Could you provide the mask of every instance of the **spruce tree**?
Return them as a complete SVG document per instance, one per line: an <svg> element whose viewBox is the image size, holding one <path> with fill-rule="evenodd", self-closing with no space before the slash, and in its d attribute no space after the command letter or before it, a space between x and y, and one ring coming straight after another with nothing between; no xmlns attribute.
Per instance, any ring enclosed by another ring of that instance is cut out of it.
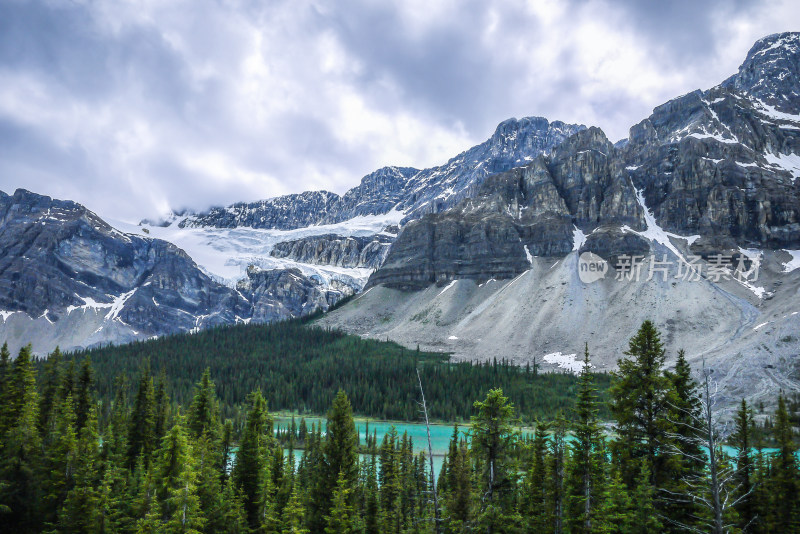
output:
<svg viewBox="0 0 800 534"><path fill-rule="evenodd" d="M304 519L305 511L296 490L291 493L291 496L281 516L281 534L309 534L310 530L304 527Z"/></svg>
<svg viewBox="0 0 800 534"><path fill-rule="evenodd" d="M354 523L353 510L349 503L349 494L352 490L348 486L344 474L340 474L333 494L331 511L329 515L325 517L326 523L325 534L352 534L355 532L353 526Z"/></svg>
<svg viewBox="0 0 800 534"><path fill-rule="evenodd" d="M259 508L263 501L264 486L268 477L267 466L265 460L272 437L268 433L268 424L269 418L265 400L258 389L249 396L250 409L248 413L245 427L239 445L232 474L233 479L238 488L242 491L244 499L244 505L251 528L258 528L260 523Z"/></svg>
<svg viewBox="0 0 800 534"><path fill-rule="evenodd" d="M314 531L322 531L325 527L325 516L329 514L332 503L332 498L339 476L344 476L348 490L353 490L358 480L358 437L352 413L352 408L349 400L344 392L339 390L327 415L326 435L323 450L323 462L320 468L313 497L313 503L309 526ZM351 491L347 497L352 500L347 504L353 505Z"/></svg>
<svg viewBox="0 0 800 534"><path fill-rule="evenodd" d="M3 518L10 532L26 532L37 531L41 524L40 506L42 501L40 472L41 466L41 443L38 428L38 397L35 375L31 360L31 349L29 345L22 348L13 363L4 409L9 426L3 438L0 460L0 479L6 483L0 496L0 502L11 511Z"/></svg>
<svg viewBox="0 0 800 534"><path fill-rule="evenodd" d="M145 470L149 465L152 453L157 444L155 440L155 411L153 385L149 370L149 364L142 369L137 393L130 418L130 422L127 440L128 449L127 458L129 469L134 467L140 455L143 459Z"/></svg>
<svg viewBox="0 0 800 534"><path fill-rule="evenodd" d="M78 432L83 428L93 403L92 398L92 389L94 381L93 376L93 372L90 357L87 355L82 362L76 385L75 398L74 396L76 418L75 427Z"/></svg>
<svg viewBox="0 0 800 534"><path fill-rule="evenodd" d="M798 449L793 437L793 431L786 407L784 396L779 394L778 405L775 416L774 436L778 446L778 453L773 457L771 474L774 503L774 528L779 532L800 532L800 510L798 504L800 497L797 460L796 454Z"/></svg>
<svg viewBox="0 0 800 534"><path fill-rule="evenodd" d="M189 428L195 438L199 438L202 433L205 432L214 439L219 439L220 433L219 408L216 396L214 383L210 377L210 371L207 367L201 378L200 382L197 383L192 401L188 411L187 422Z"/></svg>
<svg viewBox="0 0 800 534"><path fill-rule="evenodd" d="M706 465L705 459L707 454L700 445L702 439L698 432L698 422L703 420L697 382L692 378L690 366L687 361L683 350L679 350L674 371L665 373L672 385L672 391L669 398L668 418L673 427L668 438L673 452L670 456L664 456L661 463L666 473L661 483L663 490L663 513L672 521L665 525L672 531L679 531L685 528L693 528L700 509L691 494L695 489L689 481L696 481L703 478Z"/></svg>
<svg viewBox="0 0 800 534"><path fill-rule="evenodd" d="M570 481L566 497L569 521L571 525L571 532L591 533L592 523L596 510L601 488L604 459L603 453L603 439L598 419L597 394L592 373L587 342L585 348L584 363L580 376L578 395L573 423L574 440L570 443L571 459L568 477Z"/></svg>
<svg viewBox="0 0 800 534"><path fill-rule="evenodd" d="M59 531L66 533L100 533L112 530L105 524L100 493L102 486L101 481L103 477L99 446L100 440L98 433L96 411L92 406L88 413L78 441L76 464L74 478L74 484L67 494L64 505L59 514Z"/></svg>
<svg viewBox="0 0 800 534"><path fill-rule="evenodd" d="M610 389L611 402L610 407L616 421L616 431L619 438L612 443L617 456L622 461L624 482L629 485L636 482L641 458L645 458L652 485L657 486L663 482L665 473L665 457L663 453L667 443L667 434L672 428L668 418L670 407L672 384L663 372L665 353L659 333L651 321L645 321L630 342L625 358L618 360L618 370L613 373L614 381Z"/></svg>
<svg viewBox="0 0 800 534"><path fill-rule="evenodd" d="M750 529L756 517L753 496L754 470L754 463L751 450L754 444L752 434L754 427L754 423L752 411L747 405L746 401L742 398L741 405L734 420L735 426L734 432L731 438L731 446L737 451L736 462L736 482L738 486L736 497L738 501L735 508L739 516L739 526L744 531Z"/></svg>
<svg viewBox="0 0 800 534"><path fill-rule="evenodd" d="M479 469L479 491L482 496L478 519L481 528L490 534L494 532L512 532L520 527L521 519L516 508L515 497L513 489L517 482L518 472L515 452L519 434L513 429L514 412L513 407L500 389L489 390L485 401L476 401L474 405L478 415L472 417L472 450Z"/></svg>
<svg viewBox="0 0 800 534"><path fill-rule="evenodd" d="M55 408L55 428L50 439L50 445L45 449L43 496L43 503L45 511L44 519L48 524L55 525L56 516L74 483L74 475L77 467L78 441L75 429L75 416L71 394Z"/></svg>

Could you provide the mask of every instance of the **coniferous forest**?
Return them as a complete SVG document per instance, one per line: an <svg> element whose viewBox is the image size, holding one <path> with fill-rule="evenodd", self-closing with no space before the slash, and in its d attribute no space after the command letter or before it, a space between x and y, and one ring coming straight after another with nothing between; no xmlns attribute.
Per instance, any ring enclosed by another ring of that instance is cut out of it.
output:
<svg viewBox="0 0 800 534"><path fill-rule="evenodd" d="M800 532L800 481L795 434L786 398L780 395L769 426L756 426L753 411L743 400L732 420L719 410L711 373L694 373L681 352L673 369L665 369L665 351L653 323L645 322L630 342L604 398L600 396L597 375L584 371L577 378L571 407L537 424L532 434L519 432L519 408L501 388L488 388L474 398L468 424L456 426L440 472L433 476L424 445L394 431L361 439L356 430L349 390L329 391L326 428L301 426L276 438L267 402L271 375L246 397L244 418L239 426L223 414L219 384L235 382L211 365L179 402L170 387L178 383L164 368L165 378L154 378L149 367L161 368L151 354L150 366L139 364L130 387L121 380L101 394L99 385L108 379L93 359L52 358L39 368L25 347L13 361L5 347L0 357L0 523L3 532L238 533L515 533ZM430 367L419 365L428 408L435 418L436 396L450 394L428 388ZM605 427L601 413L609 413L614 428ZM487 372L501 372L502 366L489 366ZM588 346L583 361L591 361ZM774 448L763 449L767 438Z"/></svg>
<svg viewBox="0 0 800 534"><path fill-rule="evenodd" d="M415 368L419 367L424 377L432 418L441 421L468 421L473 412L473 403L491 388L501 387L514 404L518 415L527 422L551 417L559 410L568 411L574 404L578 381L572 373L539 373L536 364L520 368L505 361L495 361L478 364L448 362L449 355L405 349L395 343L372 340L307 325L303 321L295 320L269 324L219 327L190 335L180 335L56 356L38 363L39 372L49 376L47 361L66 359L76 373L83 360L90 357L94 371L96 388L106 407L120 385L115 381L120 377L136 377L144 364L149 366L157 386L169 390L171 402L185 406L191 401L193 387L207 368L214 379L223 416L241 425L246 415L246 396L259 387L271 410L293 411L302 414L324 415L338 389L346 390L355 414L389 420L419 421L419 392ZM610 383L610 374L598 374L595 379L604 401ZM131 379L124 387L132 395L137 384ZM610 415L604 404L600 416L606 420Z"/></svg>

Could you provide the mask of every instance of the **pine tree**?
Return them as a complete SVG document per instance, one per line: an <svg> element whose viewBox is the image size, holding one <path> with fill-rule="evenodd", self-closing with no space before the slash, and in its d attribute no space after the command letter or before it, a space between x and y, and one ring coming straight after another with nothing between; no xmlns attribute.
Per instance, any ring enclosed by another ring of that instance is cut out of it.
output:
<svg viewBox="0 0 800 534"><path fill-rule="evenodd" d="M568 476L570 481L566 497L569 521L571 525L571 532L592 533L592 523L601 490L603 466L605 459L601 453L603 449L602 443L603 439L598 419L597 394L592 375L587 342L585 348L584 365L581 373L573 427L575 439L571 442L571 461Z"/></svg>
<svg viewBox="0 0 800 534"><path fill-rule="evenodd" d="M549 496L548 517L551 529L554 534L561 534L564 530L565 506L564 485L565 481L566 445L566 439L567 422L559 412L553 424L553 430L550 443L549 463L547 467L548 478L547 489Z"/></svg>
<svg viewBox="0 0 800 534"><path fill-rule="evenodd" d="M56 516L74 483L74 476L77 466L78 442L75 430L75 416L71 394L56 407L55 428L48 447L45 452L45 465L43 505L46 511L43 519L48 523L53 525L56 521Z"/></svg>
<svg viewBox="0 0 800 534"><path fill-rule="evenodd" d="M244 508L242 496L231 479L225 483L219 507L213 514L213 526L208 527L207 532L211 533L230 534L239 534L248 530L246 513Z"/></svg>
<svg viewBox="0 0 800 534"><path fill-rule="evenodd" d="M60 349L57 347L45 360L39 380L40 397L39 412L39 431L46 439L48 434L53 430L54 424L53 409L59 399L63 400L64 397L59 395L62 387L62 355Z"/></svg>
<svg viewBox="0 0 800 534"><path fill-rule="evenodd" d="M547 530L547 515L546 511L547 501L547 490L546 486L547 474L547 431L548 427L545 423L537 422L533 437L528 453L528 463L523 485L521 509L525 520L527 532L542 532Z"/></svg>
<svg viewBox="0 0 800 534"><path fill-rule="evenodd" d="M250 527L254 529L260 525L259 506L263 501L263 495L265 480L268 476L267 467L265 461L268 445L272 439L268 432L268 426L269 416L267 412L266 402L258 389L249 396L250 409L248 413L244 430L240 441L232 474L233 479L238 488L242 491L244 499L244 505Z"/></svg>
<svg viewBox="0 0 800 534"><path fill-rule="evenodd" d="M635 488L631 495L631 499L633 504L633 511L630 534L650 534L658 532L662 532L663 525L659 518L655 505L655 488L651 482L652 478L649 469L649 462L647 457L642 457L640 461L641 465Z"/></svg>
<svg viewBox="0 0 800 534"><path fill-rule="evenodd" d="M626 469L623 473L623 479L628 485L636 481L641 457L646 459L652 485L657 486L663 481L665 473L665 456L659 453L665 449L667 432L672 429L667 417L669 412L672 385L663 372L665 352L658 332L652 322L645 321L635 336L630 340L628 349L624 354L629 357L618 361L618 370L613 375L615 379L610 389L611 400L610 407L616 421L616 430L619 438L612 444Z"/></svg>
<svg viewBox="0 0 800 534"><path fill-rule="evenodd" d="M7 484L0 495L0 503L9 508L10 512L4 519L10 532L23 532L36 531L42 522L39 513L41 499L39 471L41 464L41 454L40 437L38 429L38 398L35 375L31 360L31 349L29 345L21 349L12 366L6 399L7 405L3 407L9 427L3 437L0 461L0 479Z"/></svg>
<svg viewBox="0 0 800 534"><path fill-rule="evenodd" d="M481 506L478 517L478 522L487 533L516 531L520 526L521 520L515 506L515 496L513 490L517 480L517 467L515 453L518 435L513 428L514 410L500 388L489 391L485 400L476 402L474 406L478 413L472 419L472 450L479 469L479 490L481 497Z"/></svg>
<svg viewBox="0 0 800 534"><path fill-rule="evenodd" d="M347 481L344 474L340 474L332 499L332 507L329 515L325 517L326 523L325 534L352 534L355 532L353 526L354 520L352 507L349 503L349 493L353 490L347 486Z"/></svg>
<svg viewBox="0 0 800 534"><path fill-rule="evenodd" d="M771 473L774 503L774 526L777 532L800 532L800 510L798 504L800 493L798 486L797 446L793 439L793 430L790 422L783 395L778 396L778 405L775 416L774 436L778 446L778 451L773 460Z"/></svg>
<svg viewBox="0 0 800 534"><path fill-rule="evenodd" d="M157 452L154 467L154 481L164 532L177 533L195 533L200 531L206 521L202 513L196 485L196 476L193 451L188 442L182 422L179 420L162 440L160 448Z"/></svg>
<svg viewBox="0 0 800 534"><path fill-rule="evenodd" d="M166 390L166 375L162 369L155 389L154 400L154 437L159 443L167 431L169 403L169 397Z"/></svg>
<svg viewBox="0 0 800 534"><path fill-rule="evenodd" d="M610 477L605 485L601 496L595 521L593 525L594 531L600 534L611 534L632 532L633 528L633 504L627 488L622 481L619 471L615 469L610 469Z"/></svg>
<svg viewBox="0 0 800 534"><path fill-rule="evenodd" d="M75 427L78 432L82 429L87 419L90 410L93 404L92 400L93 372L90 357L87 355L82 363L76 386L75 398L74 396L76 418Z"/></svg>
<svg viewBox="0 0 800 534"><path fill-rule="evenodd" d="M701 448L702 437L698 435L698 422L703 420L697 382L692 377L691 368L687 361L683 350L679 350L674 371L665 373L672 385L669 403L668 418L672 426L669 437L673 454L664 457L662 464L666 474L661 482L664 492L668 497L663 500L663 513L672 520L665 526L676 532L686 528L693 528L696 518L700 512L700 508L691 496L693 489L687 480L699 480L704 476L706 452Z"/></svg>
<svg viewBox="0 0 800 534"><path fill-rule="evenodd" d="M74 478L74 485L67 495L62 509L59 514L59 531L66 533L101 533L107 531L101 507L100 492L102 475L96 412L92 406L89 411L84 425L80 432L80 437L77 448L77 457Z"/></svg>
<svg viewBox="0 0 800 534"><path fill-rule="evenodd" d="M128 449L128 467L133 469L139 456L142 455L145 469L149 466L151 456L155 446L155 411L153 385L149 370L149 366L145 366L141 373L137 394L131 415L127 441Z"/></svg>
<svg viewBox="0 0 800 534"><path fill-rule="evenodd" d="M752 411L747 405L746 400L742 399L740 409L736 412L735 423L735 429L731 439L731 446L737 450L736 467L736 481L738 485L736 509L739 516L739 526L744 531L750 529L756 517L753 499L754 467L751 449L753 445L752 434L754 427L754 423Z"/></svg>
<svg viewBox="0 0 800 534"><path fill-rule="evenodd" d="M11 401L12 380L11 376L12 368L10 357L10 352L6 341L0 348L0 445L2 442L3 437L11 424L9 409Z"/></svg>
<svg viewBox="0 0 800 534"><path fill-rule="evenodd" d="M309 526L314 531L322 531L325 527L325 516L329 514L332 502L333 493L340 475L344 476L348 489L353 489L357 483L358 475L358 436L352 414L352 408L349 400L344 392L340 390L337 394L327 416L326 436L323 450L324 458L316 481L316 487L314 493ZM348 493L349 505L353 505L351 493Z"/></svg>
<svg viewBox="0 0 800 534"><path fill-rule="evenodd" d="M193 399L188 411L187 422L189 428L195 438L199 438L203 432L207 433L214 439L219 439L220 433L219 408L216 396L214 383L210 377L210 371L207 367L200 380L196 385Z"/></svg>
<svg viewBox="0 0 800 534"><path fill-rule="evenodd" d="M293 491L289 500L281 516L281 522L282 526L281 531L282 534L309 534L310 530L304 528L303 523L305 512L299 497L297 491Z"/></svg>

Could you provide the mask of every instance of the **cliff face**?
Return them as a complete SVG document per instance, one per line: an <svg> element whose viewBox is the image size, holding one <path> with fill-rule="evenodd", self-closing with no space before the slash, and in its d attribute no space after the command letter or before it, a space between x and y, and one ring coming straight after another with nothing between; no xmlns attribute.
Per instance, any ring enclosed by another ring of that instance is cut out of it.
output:
<svg viewBox="0 0 800 534"><path fill-rule="evenodd" d="M684 236L699 236L686 241L691 251L704 256L746 248L800 249L800 113L800 76L800 34L779 34L758 41L737 74L709 91L695 91L656 108L650 117L631 128L629 140L614 147L597 127L580 131L531 163L485 180L473 197L444 212L408 224L400 234L381 269L367 283L414 289L459 278L489 279L514 277L528 268L530 256L564 256L572 250L591 251L613 261L623 254L646 254L650 249L647 239L639 234L646 229L644 211L649 208L662 231Z"/></svg>
<svg viewBox="0 0 800 534"><path fill-rule="evenodd" d="M333 234L318 235L277 243L270 253L272 257L289 259L300 262L317 265L329 265L348 268L378 268L383 263L393 237L389 235L380 234L369 237L344 237Z"/></svg>

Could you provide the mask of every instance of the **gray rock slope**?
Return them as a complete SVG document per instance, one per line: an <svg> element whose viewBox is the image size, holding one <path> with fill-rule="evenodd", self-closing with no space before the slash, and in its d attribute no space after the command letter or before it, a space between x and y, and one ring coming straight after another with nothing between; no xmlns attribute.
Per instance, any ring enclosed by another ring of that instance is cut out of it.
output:
<svg viewBox="0 0 800 534"><path fill-rule="evenodd" d="M277 258L288 258L299 262L317 265L330 265L347 268L360 267L376 269L382 265L394 236L386 234L379 234L369 237L343 237L332 233L323 235L306 237L294 240L277 243L271 251L270 255Z"/></svg>

